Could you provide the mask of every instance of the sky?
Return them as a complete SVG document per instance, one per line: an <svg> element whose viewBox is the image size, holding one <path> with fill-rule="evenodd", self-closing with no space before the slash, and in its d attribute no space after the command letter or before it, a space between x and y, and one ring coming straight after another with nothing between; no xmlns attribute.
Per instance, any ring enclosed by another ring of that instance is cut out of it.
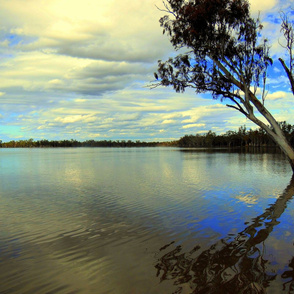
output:
<svg viewBox="0 0 294 294"><path fill-rule="evenodd" d="M211 130L218 134L237 129L244 124L249 128L255 128L241 113L225 106L225 102L213 100L209 94L200 95L191 90L181 93L176 93L170 88L159 87L151 90L148 86L153 82L158 60L165 60L174 53L167 36L163 34L158 19L165 14L156 7L164 7L161 0L0 0L0 140L6 141L32 138L36 140L45 139L52 140L75 139L80 141L91 140L116 140L167 141L176 140L187 134L205 133ZM251 0L251 11L256 17L260 11L260 17L264 26L263 33L269 39L274 64L270 71L266 104L278 121L285 121L294 124L293 98L288 81L277 60L280 57L287 58L282 46L283 40L280 33L279 20L280 11L285 10L292 1L278 0Z"/></svg>

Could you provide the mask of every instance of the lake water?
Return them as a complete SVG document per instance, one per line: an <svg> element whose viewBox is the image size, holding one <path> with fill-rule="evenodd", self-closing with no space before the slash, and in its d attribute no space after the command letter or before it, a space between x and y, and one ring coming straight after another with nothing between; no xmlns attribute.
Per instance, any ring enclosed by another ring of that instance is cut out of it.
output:
<svg viewBox="0 0 294 294"><path fill-rule="evenodd" d="M293 229L294 217L293 202L294 188L290 166L281 154L264 154L192 151L173 148L66 148L48 149L0 149L0 293L96 293L134 294L182 293L292 293L294 286L294 234Z"/></svg>

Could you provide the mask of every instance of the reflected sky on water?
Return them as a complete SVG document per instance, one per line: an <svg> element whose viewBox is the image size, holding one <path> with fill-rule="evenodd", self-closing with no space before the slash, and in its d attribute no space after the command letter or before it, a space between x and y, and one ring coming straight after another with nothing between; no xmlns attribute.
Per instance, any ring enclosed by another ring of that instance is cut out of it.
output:
<svg viewBox="0 0 294 294"><path fill-rule="evenodd" d="M181 293L189 293L194 289L191 280L175 286L176 278L162 278L163 270L156 276L162 258L180 246L182 250L176 255L183 254L186 258L196 245L195 258L222 240L233 241L248 227L284 194L291 181L291 169L284 157L277 153L242 153L191 151L172 148L58 148L54 149L0 149L0 226L0 293L172 293L181 289ZM283 290L283 283L291 279L282 273L290 270L293 253L293 205L290 197L272 230L265 240L255 246L264 251L262 258L267 261L267 268L275 277L266 290L270 293Z"/></svg>

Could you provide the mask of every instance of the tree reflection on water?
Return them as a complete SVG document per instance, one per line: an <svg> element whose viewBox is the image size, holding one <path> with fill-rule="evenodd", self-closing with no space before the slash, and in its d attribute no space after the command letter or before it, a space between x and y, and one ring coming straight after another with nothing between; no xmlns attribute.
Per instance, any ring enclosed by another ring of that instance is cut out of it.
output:
<svg viewBox="0 0 294 294"><path fill-rule="evenodd" d="M278 219L286 209L288 201L294 196L294 176L291 180L282 195L262 214L253 219L251 224L234 237L230 236L219 241L208 249L201 252L199 246L195 246L191 251L183 253L180 245L161 257L156 265L157 275L161 281L168 280L173 280L175 285L179 285L179 288L173 293L182 293L183 289L180 285L189 283L191 293L201 293L205 294L222 293L237 293L241 294L254 293L266 293L266 289L270 283L278 275L267 271L266 267L268 260L263 259L264 251L256 246L265 241L276 225L279 224ZM294 258L293 258L288 266L293 270L285 271L281 277L288 280L283 286L284 288L288 287L288 293L294 293ZM173 242L159 249L162 251L168 248Z"/></svg>

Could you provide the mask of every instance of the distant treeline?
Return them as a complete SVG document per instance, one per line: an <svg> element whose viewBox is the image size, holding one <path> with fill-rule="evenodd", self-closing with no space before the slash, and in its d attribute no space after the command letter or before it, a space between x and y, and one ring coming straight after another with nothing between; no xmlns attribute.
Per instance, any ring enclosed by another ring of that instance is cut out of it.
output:
<svg viewBox="0 0 294 294"><path fill-rule="evenodd" d="M255 130L249 129L247 131L246 126L242 126L236 131L227 131L225 134L219 135L209 130L206 134L186 135L178 141L178 147L203 147L207 148L216 147L241 147L245 146L252 147L265 147L277 146L265 132L264 130L260 128ZM293 147L294 145L294 126L287 123L284 121L279 123L286 137Z"/></svg>
<svg viewBox="0 0 294 294"><path fill-rule="evenodd" d="M89 140L82 142L77 141L72 139L70 140L51 140L53 141L45 140L40 140L34 141L34 139L27 140L20 140L16 141L14 140L7 142L0 142L0 147L5 148L24 148L37 147L41 148L42 147L46 148L51 147L153 147L163 144L158 142L144 142L138 141L134 142L130 140L127 141L123 140L119 141L119 140L114 141L110 140L100 140L102 141Z"/></svg>
<svg viewBox="0 0 294 294"><path fill-rule="evenodd" d="M254 130L250 129L246 129L246 126L242 126L236 131L228 131L224 134L218 135L214 132L210 131L204 134L186 135L176 141L164 142L151 142L124 140L118 140L114 141L110 140L100 140L102 141L89 140L82 142L73 139L69 140L55 140L51 141L47 140L38 140L36 141L33 139L4 142L0 141L0 147L5 148L17 148L40 147L38 148L47 147L149 147L164 146L185 147L208 148L225 147L230 148L250 146L253 147L268 147L275 146L275 144L261 128ZM284 121L279 123L291 145L294 146L294 126Z"/></svg>

